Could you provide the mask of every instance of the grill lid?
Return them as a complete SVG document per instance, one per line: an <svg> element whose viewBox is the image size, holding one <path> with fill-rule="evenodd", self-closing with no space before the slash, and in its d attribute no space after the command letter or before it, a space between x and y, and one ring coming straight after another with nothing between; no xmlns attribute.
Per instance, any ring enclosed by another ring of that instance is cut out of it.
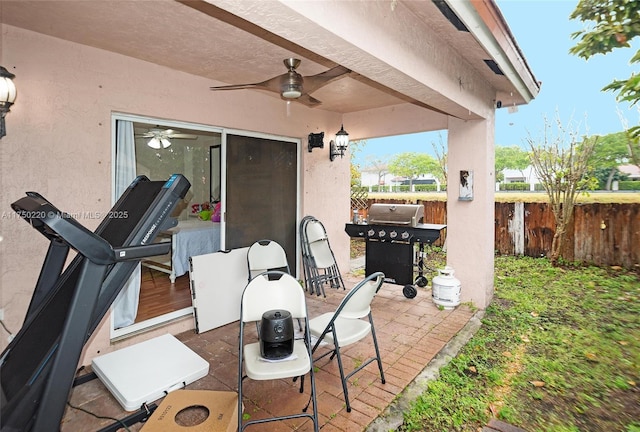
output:
<svg viewBox="0 0 640 432"><path fill-rule="evenodd" d="M372 204L368 211L368 223L371 224L393 225L402 226L410 226L415 227L424 218L424 206L416 204L389 204L375 203L377 204Z"/></svg>

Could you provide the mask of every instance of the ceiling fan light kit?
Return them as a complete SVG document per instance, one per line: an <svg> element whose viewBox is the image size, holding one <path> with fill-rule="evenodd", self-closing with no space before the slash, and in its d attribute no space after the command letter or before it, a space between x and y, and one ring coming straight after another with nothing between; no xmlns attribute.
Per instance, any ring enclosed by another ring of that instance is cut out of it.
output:
<svg viewBox="0 0 640 432"><path fill-rule="evenodd" d="M301 75L296 72L296 69L301 62L299 59L291 58L282 61L289 70L287 74L282 76L281 96L286 99L297 99L302 95L302 91L304 79Z"/></svg>
<svg viewBox="0 0 640 432"><path fill-rule="evenodd" d="M139 137L148 139L147 144L150 148L157 149L163 149L168 148L172 144L170 140L174 138L179 139L197 139L199 136L192 134L186 134L175 130L169 129L164 130L158 128L154 128L141 135L136 135Z"/></svg>
<svg viewBox="0 0 640 432"><path fill-rule="evenodd" d="M282 93L282 97L286 99L295 99L299 98L302 94L302 93L299 87L294 85L288 85L283 89Z"/></svg>

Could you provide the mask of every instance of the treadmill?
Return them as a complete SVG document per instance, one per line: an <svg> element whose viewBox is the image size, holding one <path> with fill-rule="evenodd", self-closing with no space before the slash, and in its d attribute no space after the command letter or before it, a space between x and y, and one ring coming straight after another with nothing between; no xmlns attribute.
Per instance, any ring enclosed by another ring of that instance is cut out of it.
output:
<svg viewBox="0 0 640 432"><path fill-rule="evenodd" d="M22 327L0 357L0 432L58 432L84 346L142 258L169 253L170 243L153 243L158 233L176 225L177 221L172 215L187 193L191 185L183 175L175 174L165 181L152 181L144 176L137 177L126 190L95 231L91 232L68 214L61 211L39 194L32 192L12 204L12 208L27 222L50 241L48 250ZM71 248L78 252L69 265L64 266Z"/></svg>

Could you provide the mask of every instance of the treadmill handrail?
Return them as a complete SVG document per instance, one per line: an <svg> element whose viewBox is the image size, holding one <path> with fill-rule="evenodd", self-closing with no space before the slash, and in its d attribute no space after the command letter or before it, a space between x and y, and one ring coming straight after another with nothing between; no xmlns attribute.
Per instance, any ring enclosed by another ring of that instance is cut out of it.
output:
<svg viewBox="0 0 640 432"><path fill-rule="evenodd" d="M126 247L114 248L115 258L116 261L128 261L160 255L167 255L171 250L172 245L168 242L165 243L155 243L144 245L128 246Z"/></svg>
<svg viewBox="0 0 640 432"><path fill-rule="evenodd" d="M29 193L29 196L22 198L11 204L14 211L50 240L58 238L69 245L92 262L103 265L116 263L116 256L112 247L106 240L87 229L68 214L60 211L42 196L35 193Z"/></svg>

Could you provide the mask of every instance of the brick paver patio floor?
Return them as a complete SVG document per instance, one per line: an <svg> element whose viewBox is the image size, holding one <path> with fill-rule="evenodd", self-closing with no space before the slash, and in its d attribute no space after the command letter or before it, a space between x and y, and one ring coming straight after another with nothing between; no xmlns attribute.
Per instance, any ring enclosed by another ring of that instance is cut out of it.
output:
<svg viewBox="0 0 640 432"><path fill-rule="evenodd" d="M337 364L326 357L315 364L318 399L319 424L323 432L344 431L360 431L380 415L383 411L404 388L409 385L430 361L467 323L474 314L468 306L461 305L452 310L440 310L433 302L428 288L419 288L417 297L409 300L402 295L402 286L385 283L372 304L374 321L382 356L386 384L381 384L375 362L350 379L349 389L352 411L346 412ZM237 322L198 335L192 331L176 336L198 354L209 361L210 369L207 376L189 385L187 389L237 391L237 349L239 326ZM298 384L288 380L261 382L247 380L245 386L244 412L253 419L285 412L298 412L308 401L308 390L303 394L298 393ZM70 402L101 416L120 418L128 415L98 379L74 388ZM76 409L68 408L61 428L63 432L95 431L113 422L109 420L98 419ZM326 288L327 298L307 294L309 315L313 317L325 312L334 310L346 291ZM347 371L375 353L369 337L342 350L345 367ZM247 430L283 432L291 430L313 431L310 420L290 420L251 427ZM363 277L343 274L348 290ZM129 428L138 432L144 424L138 424Z"/></svg>

